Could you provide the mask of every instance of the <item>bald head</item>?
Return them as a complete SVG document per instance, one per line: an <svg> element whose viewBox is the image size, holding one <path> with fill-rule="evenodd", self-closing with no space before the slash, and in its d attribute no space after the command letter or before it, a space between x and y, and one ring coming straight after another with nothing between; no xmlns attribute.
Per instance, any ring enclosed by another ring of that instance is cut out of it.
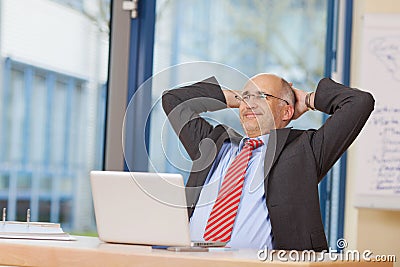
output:
<svg viewBox="0 0 400 267"><path fill-rule="evenodd" d="M295 96L291 86L285 79L274 74L265 73L261 73L252 77L246 84L245 88L254 87L258 88L262 91L267 92L275 96L283 99L289 102L290 105L294 106L295 102Z"/></svg>

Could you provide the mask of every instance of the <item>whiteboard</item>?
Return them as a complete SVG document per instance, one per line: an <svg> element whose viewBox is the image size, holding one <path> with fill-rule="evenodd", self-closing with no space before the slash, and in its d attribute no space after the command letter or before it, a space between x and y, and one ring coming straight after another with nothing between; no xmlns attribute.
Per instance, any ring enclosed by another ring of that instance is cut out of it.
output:
<svg viewBox="0 0 400 267"><path fill-rule="evenodd" d="M375 99L375 109L358 139L355 149L356 184L355 207L381 208L386 209L400 209L400 15L382 14L367 14L364 18L361 52L360 87L372 93Z"/></svg>

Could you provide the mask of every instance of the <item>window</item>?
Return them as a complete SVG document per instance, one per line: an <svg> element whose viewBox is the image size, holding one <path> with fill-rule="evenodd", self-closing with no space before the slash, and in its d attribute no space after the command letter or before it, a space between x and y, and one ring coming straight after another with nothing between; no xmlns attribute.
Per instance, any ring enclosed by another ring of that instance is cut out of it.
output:
<svg viewBox="0 0 400 267"><path fill-rule="evenodd" d="M73 227L72 214L76 208L74 204L79 197L76 192L77 179L87 179L86 174L89 168L86 158L85 144L88 140L85 126L90 122L88 116L87 81L74 77L58 73L7 59L5 63L5 77L10 77L9 87L5 87L5 95L2 99L2 119L5 131L2 137L2 144L11 144L4 147L2 165L8 168L1 168L1 188L5 193L8 189L14 197L12 201L16 201L16 210L8 210L8 219L22 220L25 208L31 208L32 219L47 218L54 222L62 222L65 227ZM104 111L105 101L104 86L100 84L96 104L101 113L101 118L94 118L93 123L99 124L97 128L104 127ZM100 147L104 147L101 130L95 139ZM4 195L0 199L6 200L8 196Z"/></svg>
<svg viewBox="0 0 400 267"><path fill-rule="evenodd" d="M153 76L151 81L138 88L139 84L130 83L130 92L142 102L148 101L146 94L151 91L152 101L149 121L146 105L142 105L140 110L145 114L137 119L127 135L136 142L124 144L128 152L127 163L133 170L142 169L153 171L180 173L187 178L192 164L179 141L167 122L160 103L161 91L214 75L225 85L229 84L234 89L240 89L243 83L243 77L250 76L260 72L274 72L294 83L295 87L312 91L321 77L332 75L332 68L337 66L339 61L349 62L352 2L328 1L315 0L311 1L293 0L245 1L223 0L217 2L208 0L199 1L163 0L150 0L143 4L148 12L156 2L154 54L147 48L153 44L153 39L148 37L153 31L153 14L147 14L132 23L140 26L134 33L138 34L141 47L137 50L147 52L147 58L137 60L143 53L131 58L133 69L138 68L142 70L136 78L144 80L151 76L151 71L147 70L147 65L153 66ZM322 214L326 233L331 246L335 247L337 239L343 237L343 231L345 166L343 157L320 185ZM212 123L223 122L240 131L241 127L233 111L221 111L206 115ZM311 112L290 124L297 128L318 128L322 121L322 114L318 112ZM136 144L143 143L143 133L136 129L143 129L143 119L147 123L145 136L150 135L145 145L150 147L146 151ZM337 38L338 31L338 19L343 20L347 27L342 33L344 38ZM348 84L349 64L343 63L343 83ZM225 64L223 70L215 68L216 64L204 64L204 60ZM149 161L143 160L143 153L149 151ZM344 42L342 49L338 42ZM242 77L241 82L236 77ZM138 114L133 108L133 114Z"/></svg>
<svg viewBox="0 0 400 267"><path fill-rule="evenodd" d="M1 79L0 98L0 125L2 132L0 139L0 208L7 207L7 220L26 220L26 209L31 208L31 221L47 221L61 223L63 228L69 231L91 231L95 229L88 171L102 168L103 160L106 90L108 63L110 1L64 1L42 0L31 1L17 0L5 0L0 2L1 21L0 28L2 35L0 46L1 55L0 62Z"/></svg>
<svg viewBox="0 0 400 267"><path fill-rule="evenodd" d="M69 7L71 7L78 10L82 11L83 9L84 4L84 0L53 0L53 1Z"/></svg>
<svg viewBox="0 0 400 267"><path fill-rule="evenodd" d="M324 56L326 29L326 1L317 0L309 1L286 0L282 1L240 1L228 0L220 1L202 0L189 2L180 0L168 1L157 0L153 74L156 80L158 75L165 77L164 83L155 83L152 88L153 106L150 127L150 157L149 170L161 172L179 172L186 178L189 174L191 163L175 134L167 123L161 107L160 98L163 90L178 86L180 81L186 79L182 75L199 80L202 74L202 69L212 69L216 65L198 63L198 67L193 67L192 72L200 72L197 76L192 73L184 73L185 63L195 64L202 61L212 61L226 65L218 68L217 74L222 69L219 81L235 86L229 88L239 90L244 84L245 78L263 72L275 73L294 83L295 87L313 91L319 79L323 76L325 60ZM221 111L207 115L212 122L222 122L242 132L239 121L233 111ZM321 125L323 116L319 113L310 113L293 122L292 126L302 128L314 128ZM237 80L237 75L244 78ZM183 65L174 68L178 63Z"/></svg>

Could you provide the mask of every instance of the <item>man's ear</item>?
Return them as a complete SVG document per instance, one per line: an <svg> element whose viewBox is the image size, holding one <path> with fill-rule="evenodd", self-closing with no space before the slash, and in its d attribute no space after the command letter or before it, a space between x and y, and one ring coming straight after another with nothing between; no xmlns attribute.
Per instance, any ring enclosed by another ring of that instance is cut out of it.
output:
<svg viewBox="0 0 400 267"><path fill-rule="evenodd" d="M294 114L294 107L291 105L286 105L283 110L283 113L282 120L285 121L289 122L292 118Z"/></svg>

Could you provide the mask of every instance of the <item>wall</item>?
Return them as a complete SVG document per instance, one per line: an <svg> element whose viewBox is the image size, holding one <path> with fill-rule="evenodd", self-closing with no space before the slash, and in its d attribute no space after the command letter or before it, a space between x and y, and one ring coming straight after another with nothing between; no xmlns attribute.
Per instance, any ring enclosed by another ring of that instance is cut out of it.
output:
<svg viewBox="0 0 400 267"><path fill-rule="evenodd" d="M354 160L354 156L351 152L356 150L357 142L349 149L348 158L348 163L346 197L345 226L345 237L349 244L348 249L357 249L361 251L368 249L375 254L395 254L397 259L396 267L400 267L400 211L377 210L371 209L357 209L353 207L353 199L355 192L355 180L350 177L355 177L357 169L362 168L362 166L356 166ZM400 14L400 1L396 0L354 0L353 21L352 47L351 70L351 86L356 87L360 84L360 61L363 15L367 13L391 13Z"/></svg>

